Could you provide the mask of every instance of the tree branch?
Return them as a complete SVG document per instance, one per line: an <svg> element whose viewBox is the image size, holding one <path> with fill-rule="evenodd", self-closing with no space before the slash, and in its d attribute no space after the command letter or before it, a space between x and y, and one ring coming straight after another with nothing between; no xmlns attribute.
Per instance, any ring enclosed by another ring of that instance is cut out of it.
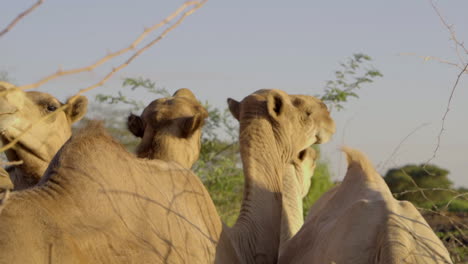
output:
<svg viewBox="0 0 468 264"><path fill-rule="evenodd" d="M145 51L165 37L168 33L180 25L183 21L187 17L203 6L208 0L204 0L200 2L196 1L187 2L180 8L174 13L163 21L164 23L160 25L166 24L169 18L172 20L176 15L173 14L182 12L188 6L193 6L193 8L184 12L178 20L173 25L169 27L165 30L157 37L136 52L126 61L122 64L115 68L109 73L99 82L86 88L80 90L75 96L70 99L68 103L60 107L55 111L42 117L31 124L17 137L6 145L0 148L0 152L4 152L14 146L20 139L20 138L36 125L41 122L45 120L51 116L65 110L69 105L73 104L77 97L82 94L88 91L103 85L107 81L117 72L129 65L130 63ZM45 82L58 77L62 75L54 74L56 75L50 76L45 78ZM41 81L35 84L32 84L33 88L37 87L43 84ZM1 92L0 91L0 96L2 96L10 91L11 89ZM19 88L26 89L24 85L23 87L16 87Z"/></svg>
<svg viewBox="0 0 468 264"><path fill-rule="evenodd" d="M0 37L1 37L8 32L21 20L26 16L36 9L38 7L45 1L43 0L38 0L36 3L26 10L18 15L5 29L0 32Z"/></svg>
<svg viewBox="0 0 468 264"><path fill-rule="evenodd" d="M446 110L442 118L442 121L441 128L438 135L437 139L437 143L432 156L425 164L424 167L436 157L437 152L440 147L441 139L441 137L445 129L445 123L448 113L450 110L451 101L452 101L454 93L458 85L459 81L461 77L468 68L468 63L467 63L462 70L458 75L454 84L451 92L449 98L447 105Z"/></svg>
<svg viewBox="0 0 468 264"><path fill-rule="evenodd" d="M184 18L202 6L207 0L202 1L190 1L186 2L174 12L166 18L160 22L146 29L127 47L117 51L109 54L98 60L98 61L91 65L79 68L68 70L59 70L55 73L51 74L35 83L17 87L24 90L33 89L39 87L48 82L59 77L69 75L75 74L88 71L91 71L109 60L135 49L150 33L169 23L180 14L185 10L190 7L195 6L195 7L185 12L182 16ZM161 36L166 34L169 32L165 32ZM170 32L174 27L172 25ZM180 24L179 20L177 23Z"/></svg>

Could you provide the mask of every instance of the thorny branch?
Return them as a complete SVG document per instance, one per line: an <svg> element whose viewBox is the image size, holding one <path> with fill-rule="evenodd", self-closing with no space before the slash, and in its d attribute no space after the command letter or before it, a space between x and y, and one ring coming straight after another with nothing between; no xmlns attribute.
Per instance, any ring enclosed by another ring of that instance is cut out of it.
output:
<svg viewBox="0 0 468 264"><path fill-rule="evenodd" d="M86 88L80 90L76 95L77 96L103 85L106 81L110 79L114 74L127 66L135 59L144 52L152 46L157 43L161 40L171 31L180 25L183 21L187 17L192 14L198 9L202 7L206 2L208 0L204 0L201 2L196 2L195 6L191 9L183 13L179 19L171 26L164 30L159 36L154 39L149 43L135 52L129 59L114 69L105 76L102 80L97 83ZM194 3L192 2L186 2L184 5L188 3Z"/></svg>
<svg viewBox="0 0 468 264"><path fill-rule="evenodd" d="M385 168L389 161L394 157L401 147L405 141L420 129L430 124L428 123L423 123L414 129L409 133L400 141L391 154L382 164L377 165L377 169L379 169L380 166L382 169Z"/></svg>
<svg viewBox="0 0 468 264"><path fill-rule="evenodd" d="M456 47L462 48L466 55L467 54L468 56L468 50L461 41L459 41L457 37L454 28L453 30L453 25L449 25L446 20L443 16L439 10L436 6L433 0L428 0L430 3L433 9L437 14L439 18L443 24L447 29L449 32L451 36L451 38L454 42Z"/></svg>
<svg viewBox="0 0 468 264"><path fill-rule="evenodd" d="M429 60L435 61L440 63L450 65L459 68L460 70L464 69L463 65L459 64L446 60L437 57L431 56L424 56L418 55L414 53L401 53L398 55L407 56L412 56L420 58L424 60L425 61L431 61ZM467 70L466 68L465 73L468 74L468 69Z"/></svg>
<svg viewBox="0 0 468 264"><path fill-rule="evenodd" d="M59 70L55 73L51 74L35 83L30 84L17 87L24 90L33 89L39 87L48 82L59 77L69 75L80 73L93 70L104 63L112 59L128 52L135 49L150 33L169 23L182 13L183 13L182 17L172 26L162 33L158 38L162 38L170 31L179 25L186 17L194 12L204 4L207 0L200 1L190 1L186 2L174 12L166 18L160 22L146 29L127 47L117 51L108 54L91 65L79 68L67 70ZM148 48L143 48L143 51L134 54L131 59L136 56ZM185 11L188 7L192 7L192 9ZM146 45L149 47L155 43Z"/></svg>
<svg viewBox="0 0 468 264"><path fill-rule="evenodd" d="M433 0L428 0L428 1L439 18L441 22L448 31L450 35L450 38L453 42L455 47L455 51L459 61L459 63L454 62L442 59L437 57L431 56L422 56L412 53L401 53L400 55L416 56L423 59L427 61L431 60L450 65L454 66L460 69L465 69L464 73L468 74L468 70L463 66L468 64L468 58L462 55L468 56L468 49L463 42L459 40L454 29L454 26L449 24L435 4Z"/></svg>
<svg viewBox="0 0 468 264"><path fill-rule="evenodd" d="M21 20L26 16L36 9L38 7L45 1L43 0L38 0L36 3L26 10L18 15L14 20L7 25L5 29L3 29L0 33L0 37L1 37L8 32Z"/></svg>
<svg viewBox="0 0 468 264"><path fill-rule="evenodd" d="M150 31L145 31L131 46L135 43L139 43L151 31L165 24L172 20L179 14L189 6L193 6L192 8L182 13L181 17L171 26L169 27L149 43L135 52L129 59L111 71L99 82L86 88L80 90L74 97L70 99L68 103L58 108L53 112L40 118L30 125L17 137L6 145L0 148L0 152L4 152L14 146L21 138L25 134L34 126L52 116L64 110L75 101L78 96L86 92L103 85L107 81L117 72L129 65L131 62L148 49L162 39L171 31L180 25L183 21L187 17L203 6L208 0L204 0L200 2L196 1L187 2L162 22L150 28ZM49 76L34 84L18 87L20 89L29 89L38 87L47 82L60 76L86 71L90 67L94 68L111 58L116 57L113 55L121 51L110 54L112 57L108 58L109 55L98 61L97 63L90 66L78 69L67 71L63 74L59 72L50 76ZM6 94L9 90L0 93L0 97ZM130 47L127 51L131 49Z"/></svg>
<svg viewBox="0 0 468 264"><path fill-rule="evenodd" d="M441 137L445 129L445 124L446 118L450 109L451 102L453 98L454 93L458 85L460 79L463 74L468 68L468 63L467 63L462 70L458 75L451 91L447 105L446 110L442 118L442 121L441 128L438 135L437 139L437 143L432 156L425 164L424 167L436 157L437 152L440 147L441 139Z"/></svg>

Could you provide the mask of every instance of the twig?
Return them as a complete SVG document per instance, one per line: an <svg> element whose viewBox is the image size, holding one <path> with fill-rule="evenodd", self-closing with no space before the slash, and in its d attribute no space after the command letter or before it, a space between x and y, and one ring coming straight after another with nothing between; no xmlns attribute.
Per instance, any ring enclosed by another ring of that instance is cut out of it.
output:
<svg viewBox="0 0 468 264"><path fill-rule="evenodd" d="M380 167L378 164L377 168L382 167L380 168L385 168L385 167L388 163L395 155L401 147L402 145L406 140L420 129L430 124L428 123L423 123L414 129L402 139L399 143L395 148L391 154Z"/></svg>
<svg viewBox="0 0 468 264"><path fill-rule="evenodd" d="M435 61L440 63L449 65L454 66L460 69L461 71L464 67L463 65L467 62L463 62L463 64L459 64L446 60L437 57L431 56L424 56L413 53L400 53L397 55L406 56L411 56L418 57L424 60L424 61L428 61L430 60ZM468 74L468 69L464 72Z"/></svg>
<svg viewBox="0 0 468 264"><path fill-rule="evenodd" d="M461 47L468 56L468 50L464 45L463 43L459 41L454 30L452 25L449 25L433 1L434 0L428 0L431 5L433 9L437 14L439 18L443 24L447 29L449 32L451 36L451 39L454 41L455 45Z"/></svg>
<svg viewBox="0 0 468 264"><path fill-rule="evenodd" d="M102 80L97 83L86 88L80 90L76 95L77 96L89 91L100 86L101 86L117 72L129 65L130 63L145 51L155 44L161 40L171 31L180 25L183 21L187 17L192 14L198 9L202 7L208 0L204 0L197 3L193 8L183 13L181 17L171 26L165 30L157 37L136 52L126 61L114 69L105 76Z"/></svg>
<svg viewBox="0 0 468 264"><path fill-rule="evenodd" d="M0 165L3 166L12 166L19 165L23 164L23 161L21 160L17 161L11 161L7 162L3 161L0 161Z"/></svg>
<svg viewBox="0 0 468 264"><path fill-rule="evenodd" d="M427 164L433 160L436 156L437 152L440 147L441 137L445 128L445 121L449 111L450 111L450 107L453 96L460 79L463 74L468 68L468 63L467 63L462 70L458 75L454 84L451 92L449 98L447 105L446 110L442 118L442 124L437 139L437 144L433 152L433 154L431 158L425 163L423 167L425 168Z"/></svg>
<svg viewBox="0 0 468 264"><path fill-rule="evenodd" d="M421 194L424 199L432 205L432 207L438 210L439 209L433 201L428 198L424 192L424 189L419 187L413 178L402 168L400 170L402 171L404 175L408 177L417 190Z"/></svg>
<svg viewBox="0 0 468 264"><path fill-rule="evenodd" d="M38 0L36 3L26 10L18 15L5 29L0 32L0 37L1 37L8 32L22 19L37 8L38 7L45 1L43 0Z"/></svg>
<svg viewBox="0 0 468 264"><path fill-rule="evenodd" d="M453 201L461 197L468 196L468 192L466 193L460 193L457 195L453 197L449 201L445 206L444 208L445 210L448 209L448 208Z"/></svg>
<svg viewBox="0 0 468 264"><path fill-rule="evenodd" d="M156 30L162 26L169 23L181 13L189 7L196 6L190 10L185 12L183 17L186 17L188 12L190 14L203 5L207 0L201 2L197 1L190 1L186 2L174 12L162 21L148 28L141 34L127 47L117 51L109 54L100 59L95 63L91 65L84 67L68 70L59 70L55 73L51 74L35 83L17 87L24 90L33 89L39 87L48 82L59 77L67 75L75 74L88 71L91 71L111 59L135 49L138 44L142 41L152 32ZM164 35L168 33L166 32ZM173 28L174 26L170 27Z"/></svg>
<svg viewBox="0 0 468 264"><path fill-rule="evenodd" d="M69 103L68 103L58 108L53 112L46 115L32 123L24 130L14 139L7 144L0 148L0 152L3 152L13 147L22 137L25 134L35 126L41 122L59 113L60 112L65 110L69 105ZM70 102L72 101L71 99Z"/></svg>
<svg viewBox="0 0 468 264"><path fill-rule="evenodd" d="M401 192L395 193L392 194L395 196L400 196L405 194L418 192L423 191L445 191L457 194L455 197L460 197L466 195L468 195L468 193L461 193L452 189L442 188L417 188L419 189L410 190L406 190Z"/></svg>
<svg viewBox="0 0 468 264"><path fill-rule="evenodd" d="M453 218L449 216L448 216L442 211L437 211L425 208L414 206L420 211L424 211L433 213L444 217L448 219L450 222L455 228L459 229L459 226L461 226L465 229L468 229L468 226L461 222L457 221L454 222ZM463 231L459 230L464 235L465 235Z"/></svg>

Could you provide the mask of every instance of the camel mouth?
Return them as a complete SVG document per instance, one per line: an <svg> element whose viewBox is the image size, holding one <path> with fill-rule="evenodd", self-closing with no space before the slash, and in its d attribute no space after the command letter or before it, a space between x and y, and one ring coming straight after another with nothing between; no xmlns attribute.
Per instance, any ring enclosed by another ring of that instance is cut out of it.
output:
<svg viewBox="0 0 468 264"><path fill-rule="evenodd" d="M315 143L316 144L322 144L323 142L323 140L321 136L317 134L315 137L316 138Z"/></svg>
<svg viewBox="0 0 468 264"><path fill-rule="evenodd" d="M327 142L331 140L332 136L335 132L334 129L329 129L325 128L321 130L315 135L316 142L314 143L316 144L322 144Z"/></svg>
<svg viewBox="0 0 468 264"><path fill-rule="evenodd" d="M14 157L16 157L16 159L23 160L23 156L28 155L30 155L42 161L48 162L42 156L42 155L33 149L29 147L20 140L16 142L16 144L17 148L13 148L13 147L6 150L5 153L8 152ZM7 135L6 131L2 131L1 133L0 131L0 137L3 144L3 146L5 146L11 143L11 142L15 140L13 139Z"/></svg>

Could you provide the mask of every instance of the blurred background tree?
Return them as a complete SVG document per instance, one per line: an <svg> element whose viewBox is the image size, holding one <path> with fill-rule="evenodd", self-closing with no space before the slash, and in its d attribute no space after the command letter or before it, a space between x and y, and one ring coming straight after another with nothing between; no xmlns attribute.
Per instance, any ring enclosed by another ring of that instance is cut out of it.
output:
<svg viewBox="0 0 468 264"><path fill-rule="evenodd" d="M406 165L402 167L390 169L386 174L384 178L390 189L396 198L400 200L406 200L411 202L417 207L429 209L446 209L450 211L464 211L468 212L468 201L462 193L467 193L463 188L457 189L453 189L453 183L448 179L449 171L435 165L427 164L419 165Z"/></svg>

